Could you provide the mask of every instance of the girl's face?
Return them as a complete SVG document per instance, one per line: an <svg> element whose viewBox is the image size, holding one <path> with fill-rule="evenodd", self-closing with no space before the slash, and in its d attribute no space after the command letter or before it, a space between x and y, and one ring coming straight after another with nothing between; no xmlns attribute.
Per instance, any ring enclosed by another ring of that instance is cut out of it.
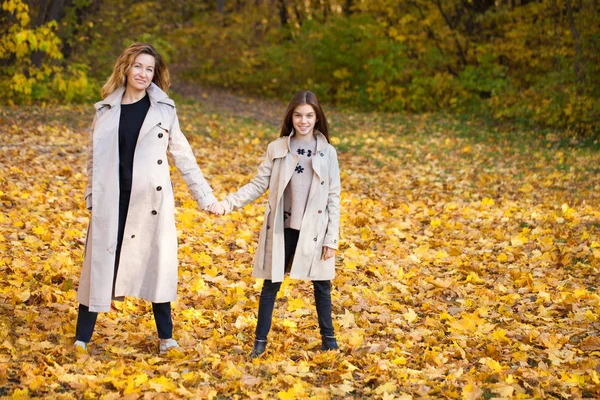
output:
<svg viewBox="0 0 600 400"><path fill-rule="evenodd" d="M127 74L127 89L135 91L147 90L153 79L155 70L155 58L148 54L139 54L135 59Z"/></svg>
<svg viewBox="0 0 600 400"><path fill-rule="evenodd" d="M308 104L304 104L299 106L294 109L292 116L292 120L296 135L300 137L305 137L312 136L315 125L317 123L317 119L315 111L312 106Z"/></svg>

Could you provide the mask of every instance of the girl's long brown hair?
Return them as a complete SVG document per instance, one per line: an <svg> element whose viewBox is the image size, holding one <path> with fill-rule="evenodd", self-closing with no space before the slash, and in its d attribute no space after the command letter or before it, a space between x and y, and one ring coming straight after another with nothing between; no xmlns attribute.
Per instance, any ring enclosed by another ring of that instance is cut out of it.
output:
<svg viewBox="0 0 600 400"><path fill-rule="evenodd" d="M328 124L320 104L315 94L308 90L304 90L297 93L292 99L288 106L283 122L280 134L280 137L289 136L293 128L293 123L292 119L295 108L299 106L308 104L314 109L317 119L314 129L322 133L329 143Z"/></svg>
<svg viewBox="0 0 600 400"><path fill-rule="evenodd" d="M138 55L143 54L147 54L153 56L155 60L155 65L153 82L165 92L170 86L170 75L164 60L158 52L151 44L136 42L125 49L117 59L111 75L102 88L101 93L102 100L118 88L126 84L126 78L128 72Z"/></svg>

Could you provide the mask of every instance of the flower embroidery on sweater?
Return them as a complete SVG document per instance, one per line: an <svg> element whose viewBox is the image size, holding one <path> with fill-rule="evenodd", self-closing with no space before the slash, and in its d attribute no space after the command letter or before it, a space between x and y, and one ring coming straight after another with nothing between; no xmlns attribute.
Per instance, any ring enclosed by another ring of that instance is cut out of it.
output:
<svg viewBox="0 0 600 400"><path fill-rule="evenodd" d="M307 157L311 157L312 154L312 150L298 149L297 152L300 155L304 155L306 152Z"/></svg>

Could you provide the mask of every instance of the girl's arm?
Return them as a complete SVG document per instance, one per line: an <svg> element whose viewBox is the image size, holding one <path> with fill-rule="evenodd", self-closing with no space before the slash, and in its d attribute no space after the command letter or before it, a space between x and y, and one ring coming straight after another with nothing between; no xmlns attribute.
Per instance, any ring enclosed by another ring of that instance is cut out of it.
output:
<svg viewBox="0 0 600 400"><path fill-rule="evenodd" d="M272 146L269 144L264 160L260 165L257 173L253 179L247 184L242 187L235 192L227 196L221 203L225 209L225 213L228 213L236 209L243 207L255 200L267 191L268 189L273 166L273 159L271 153Z"/></svg>
<svg viewBox="0 0 600 400"><path fill-rule="evenodd" d="M340 222L340 196L341 190L339 164L338 163L337 154L334 148L332 147L333 155L329 167L329 189L327 205L328 211L328 221L327 232L325 236L323 245L332 249L338 249L339 230Z"/></svg>
<svg viewBox="0 0 600 400"><path fill-rule="evenodd" d="M205 179L202 173L187 139L181 131L176 111L174 111L174 121L169 131L169 141L168 152L172 155L175 165L180 172L194 198L198 203L201 209L205 209L210 205L217 201L210 186Z"/></svg>

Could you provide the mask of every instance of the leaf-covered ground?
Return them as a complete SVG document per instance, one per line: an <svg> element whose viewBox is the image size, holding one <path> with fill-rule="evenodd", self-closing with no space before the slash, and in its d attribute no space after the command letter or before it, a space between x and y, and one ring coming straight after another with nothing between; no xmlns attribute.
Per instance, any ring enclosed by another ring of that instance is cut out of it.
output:
<svg viewBox="0 0 600 400"><path fill-rule="evenodd" d="M0 397L25 398L266 398L292 399L301 398L467 398L566 398L600 398L600 154L588 148L560 145L551 134L541 141L524 140L525 134L495 132L484 126L434 116L405 118L370 114L331 113L332 139L339 151L342 174L342 239L333 293L334 321L342 352L318 352L320 342L310 283L286 281L278 298L267 356L250 362L247 357L252 345L260 283L251 277L252 257L263 212L264 197L243 210L218 218L199 211L178 174L174 170L180 249L179 299L174 305L175 336L185 351L159 357L154 323L148 302L129 299L117 305L120 311L100 315L89 353L72 351L77 304L75 298L88 219L82 194L85 186L85 146L93 108L17 108L0 110L0 274ZM253 176L268 141L276 137L278 130L265 122L214 112L197 102L179 107L180 118L205 174L220 199Z"/></svg>

